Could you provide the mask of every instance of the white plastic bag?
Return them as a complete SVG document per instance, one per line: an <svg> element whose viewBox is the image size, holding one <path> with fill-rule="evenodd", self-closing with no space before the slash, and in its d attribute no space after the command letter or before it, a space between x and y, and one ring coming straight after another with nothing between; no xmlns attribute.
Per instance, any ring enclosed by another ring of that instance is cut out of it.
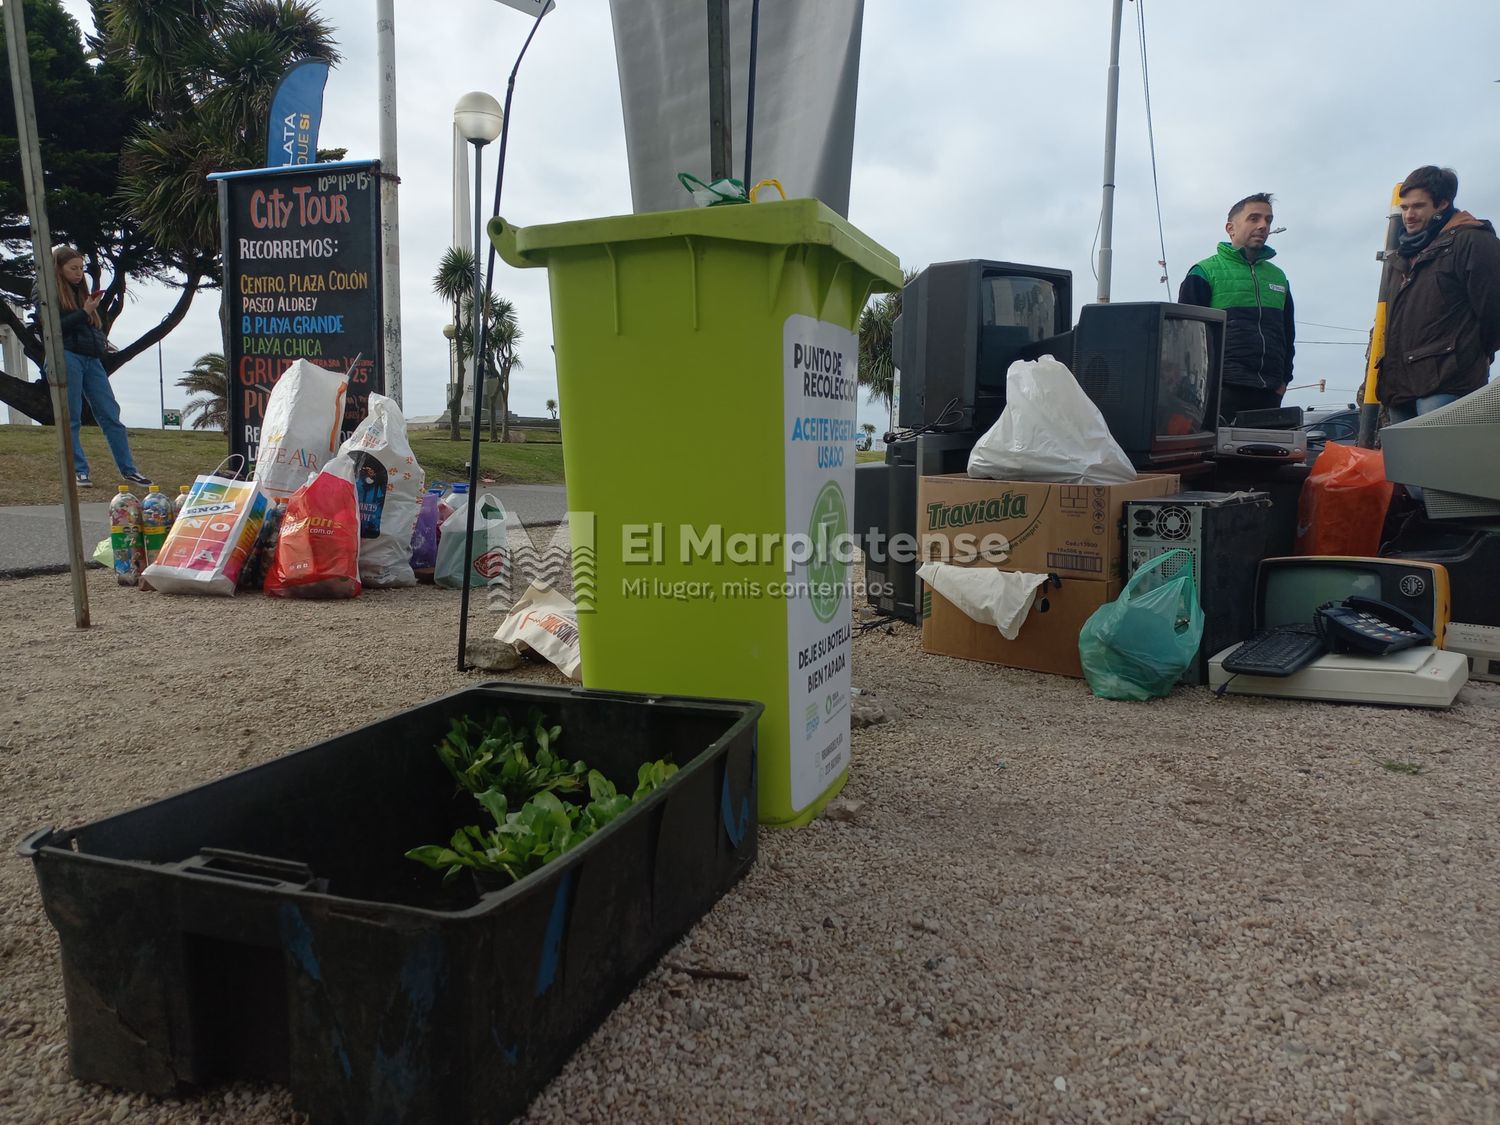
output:
<svg viewBox="0 0 1500 1125"><path fill-rule="evenodd" d="M368 414L341 448L333 463L354 485L359 511L359 574L362 584L375 588L413 586L417 581L411 565L411 541L424 487L424 473L413 454L406 435L404 417L393 399L373 391L369 396Z"/></svg>
<svg viewBox="0 0 1500 1125"><path fill-rule="evenodd" d="M1015 640L1034 603L1036 590L1048 580L1045 574L1002 571L987 567L966 567L941 563L924 563L917 576L971 619L995 626L1006 640Z"/></svg>
<svg viewBox="0 0 1500 1125"><path fill-rule="evenodd" d="M1008 368L1006 405L998 421L975 445L967 465L970 478L1079 484L1115 484L1134 481L1138 474L1111 435L1101 414L1065 365L1048 355L1036 361L1017 361Z"/></svg>
<svg viewBox="0 0 1500 1125"><path fill-rule="evenodd" d="M496 497L486 492L479 499L475 514L472 546L468 562L471 569L470 582L471 589L501 582L504 569L509 563L507 544L507 518L505 510ZM465 563L464 554L465 535L468 516L466 503L455 508L441 525L434 576L436 585L456 589L462 589Z"/></svg>
<svg viewBox="0 0 1500 1125"><path fill-rule="evenodd" d="M532 582L502 623L495 636L496 640L514 645L520 650L531 649L558 668L569 679L577 681L580 675L581 656L578 634L576 609L573 603L545 582L537 580Z"/></svg>
<svg viewBox="0 0 1500 1125"><path fill-rule="evenodd" d="M338 449L347 392L347 376L318 367L305 360L298 360L279 377L270 394L265 413L253 476L271 503L278 497L288 497L326 465Z"/></svg>

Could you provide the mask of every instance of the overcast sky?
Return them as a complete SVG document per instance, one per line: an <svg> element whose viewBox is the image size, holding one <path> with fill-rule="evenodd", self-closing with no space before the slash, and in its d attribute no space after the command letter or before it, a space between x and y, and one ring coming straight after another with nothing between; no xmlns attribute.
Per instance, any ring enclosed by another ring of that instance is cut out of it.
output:
<svg viewBox="0 0 1500 1125"><path fill-rule="evenodd" d="M1143 12L1169 285L1163 285L1137 26L1138 4L1124 5L1111 295L1116 301L1173 299L1184 272L1222 237L1227 204L1257 190L1275 193L1277 263L1289 274L1299 321L1296 384L1328 379L1328 391L1292 391L1289 404L1318 405L1348 402L1361 377L1390 189L1418 164L1454 166L1460 176L1459 205L1489 219L1500 215L1500 2L1481 0L1418 8L1391 0L1263 0L1257 3L1149 0ZM1110 5L1108 0L947 0L866 0L850 220L913 269L942 259L991 258L1070 268L1078 306L1095 298L1091 246L1100 212ZM429 285L450 233L451 108L461 94L477 88L503 101L506 77L532 21L493 0L396 0L404 394L409 416L438 414L447 378L444 306ZM608 0L558 0L526 56L514 96L503 214L521 226L628 212L632 209ZM351 160L379 156L374 0L320 0L345 60L329 79L319 145L348 148ZM545 270L511 270L497 264L496 289L515 303L524 336L512 408L531 415L557 394ZM184 404L172 381L202 352L221 350L216 293L207 293L162 347L168 407ZM112 379L129 426L158 424L157 357L140 357ZM170 294L141 290L114 335L131 340L170 305ZM882 409L861 403L860 418L886 428ZM88 20L87 0L64 0L79 19ZM724 388L725 426L732 425L733 389ZM493 189L493 145L486 164L486 200Z"/></svg>

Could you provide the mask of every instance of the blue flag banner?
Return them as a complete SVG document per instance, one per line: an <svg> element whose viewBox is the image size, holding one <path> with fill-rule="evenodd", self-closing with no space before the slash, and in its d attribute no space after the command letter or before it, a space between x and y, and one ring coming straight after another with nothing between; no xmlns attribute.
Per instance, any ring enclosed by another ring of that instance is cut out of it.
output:
<svg viewBox="0 0 1500 1125"><path fill-rule="evenodd" d="M272 98L268 126L267 168L315 163L318 131L321 117L324 89L329 69L328 62L308 58L291 66L283 75Z"/></svg>

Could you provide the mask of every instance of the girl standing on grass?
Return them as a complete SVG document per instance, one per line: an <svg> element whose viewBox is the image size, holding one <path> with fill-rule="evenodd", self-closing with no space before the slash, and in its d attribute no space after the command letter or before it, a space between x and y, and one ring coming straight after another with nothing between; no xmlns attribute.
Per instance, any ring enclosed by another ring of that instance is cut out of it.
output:
<svg viewBox="0 0 1500 1125"><path fill-rule="evenodd" d="M52 254L58 286L67 377L68 407L75 466L75 479L78 487L91 487L89 468L79 437L85 397L104 434L122 479L145 487L152 482L136 468L128 443L127 431L120 421L120 410L101 360L106 350L106 330L98 311L101 293L90 293L84 283L84 260L81 253L68 245L55 246Z"/></svg>

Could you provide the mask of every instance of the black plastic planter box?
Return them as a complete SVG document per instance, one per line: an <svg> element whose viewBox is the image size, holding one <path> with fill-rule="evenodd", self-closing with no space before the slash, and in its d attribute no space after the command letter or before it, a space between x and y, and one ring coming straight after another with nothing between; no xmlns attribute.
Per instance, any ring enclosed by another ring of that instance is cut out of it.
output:
<svg viewBox="0 0 1500 1125"><path fill-rule="evenodd" d="M164 1095L236 1078L288 1084L296 1106L320 1122L501 1122L518 1114L658 958L750 868L757 852L756 730L761 704L487 684L464 690L210 784L71 831L42 830L22 841L21 854L33 859L46 911L61 940L72 1071L78 1078ZM583 843L517 884L482 894L468 878L444 885L439 874L403 857L413 845L446 842L459 825L485 823L477 802L457 789L433 750L454 716L505 713L520 721L534 705L563 729L559 752L588 762L629 793L639 764L666 757L682 767L667 784Z"/></svg>

